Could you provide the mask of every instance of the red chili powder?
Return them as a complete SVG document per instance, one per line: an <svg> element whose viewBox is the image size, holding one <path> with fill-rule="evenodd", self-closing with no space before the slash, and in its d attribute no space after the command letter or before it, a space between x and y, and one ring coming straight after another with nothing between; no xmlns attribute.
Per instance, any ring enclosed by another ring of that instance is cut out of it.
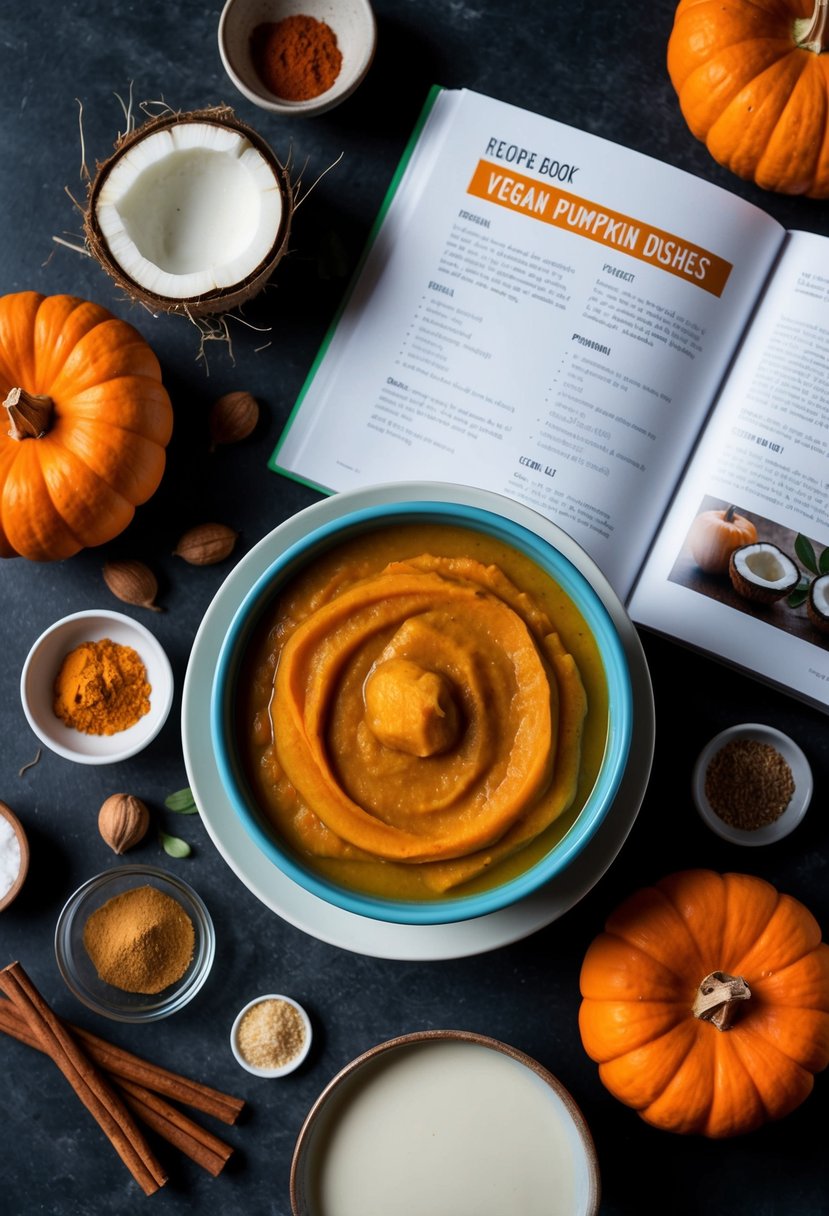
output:
<svg viewBox="0 0 829 1216"><path fill-rule="evenodd" d="M308 100L325 92L331 87L340 72L342 59L335 34L326 23L305 15L291 15L277 22L262 23L256 26L251 34L250 49L255 70L266 87L277 96L290 101Z"/></svg>

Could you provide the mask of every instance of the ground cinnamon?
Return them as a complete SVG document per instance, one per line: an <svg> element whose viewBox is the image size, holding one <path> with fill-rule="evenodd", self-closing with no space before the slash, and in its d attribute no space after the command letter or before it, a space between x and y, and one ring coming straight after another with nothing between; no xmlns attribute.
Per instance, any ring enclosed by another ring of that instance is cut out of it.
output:
<svg viewBox="0 0 829 1216"><path fill-rule="evenodd" d="M115 643L109 639L81 643L65 656L54 684L53 708L56 715L70 727L91 735L111 735L131 727L149 710L151 689L143 661L133 648Z"/></svg>
<svg viewBox="0 0 829 1216"><path fill-rule="evenodd" d="M83 939L86 950L100 978L105 982L124 991L145 994L157 994L183 977L193 956L196 933L191 919L177 900L154 887L145 885L124 892L112 898L90 915L84 926Z"/></svg>
<svg viewBox="0 0 829 1216"><path fill-rule="evenodd" d="M265 86L278 97L291 101L309 100L327 91L334 83L341 69L342 59L335 33L325 22L300 14L295 14L276 22L267 22L257 25L252 32L250 44L251 56L256 71Z"/></svg>

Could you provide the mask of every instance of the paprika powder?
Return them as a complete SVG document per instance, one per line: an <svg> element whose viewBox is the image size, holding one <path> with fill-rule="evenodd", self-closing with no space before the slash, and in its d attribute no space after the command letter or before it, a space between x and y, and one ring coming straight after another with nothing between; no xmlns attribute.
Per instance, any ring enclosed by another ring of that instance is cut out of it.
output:
<svg viewBox="0 0 829 1216"><path fill-rule="evenodd" d="M303 101L319 96L332 86L340 72L342 60L335 33L326 23L306 15L295 14L276 22L259 23L252 31L250 44L251 56L256 71L265 86L278 97L290 101Z"/></svg>

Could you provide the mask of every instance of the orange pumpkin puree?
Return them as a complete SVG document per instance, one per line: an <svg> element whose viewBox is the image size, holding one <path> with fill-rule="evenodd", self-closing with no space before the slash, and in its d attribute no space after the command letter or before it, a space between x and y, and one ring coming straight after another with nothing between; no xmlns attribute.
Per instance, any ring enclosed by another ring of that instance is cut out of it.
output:
<svg viewBox="0 0 829 1216"><path fill-rule="evenodd" d="M342 543L300 572L284 589L252 645L240 687L239 737L247 773L259 801L280 836L308 866L336 882L383 898L432 899L463 886L463 893L490 886L532 865L572 823L594 783L607 737L607 692L601 659L588 625L565 592L528 557L498 540L465 528L418 523L382 528Z"/></svg>

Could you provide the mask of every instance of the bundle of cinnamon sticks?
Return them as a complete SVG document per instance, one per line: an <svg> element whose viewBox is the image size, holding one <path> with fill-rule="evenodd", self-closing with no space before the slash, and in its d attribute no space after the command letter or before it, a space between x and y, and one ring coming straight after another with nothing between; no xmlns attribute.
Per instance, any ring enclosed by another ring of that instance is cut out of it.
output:
<svg viewBox="0 0 829 1216"><path fill-rule="evenodd" d="M183 1113L170 1100L177 1101L229 1124L235 1123L244 1108L244 1101L154 1064L60 1019L51 1009L18 961L0 970L0 988L9 1000L0 999L0 1030L50 1056L102 1128L146 1195L152 1194L165 1184L168 1176L145 1138L142 1124L173 1145L214 1176L219 1174L233 1153L232 1147Z"/></svg>

